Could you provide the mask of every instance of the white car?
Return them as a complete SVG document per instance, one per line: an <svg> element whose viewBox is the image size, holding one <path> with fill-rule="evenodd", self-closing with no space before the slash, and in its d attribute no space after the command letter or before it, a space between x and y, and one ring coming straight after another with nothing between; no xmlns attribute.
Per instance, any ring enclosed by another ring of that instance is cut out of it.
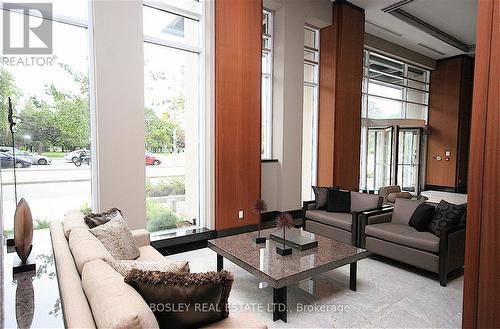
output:
<svg viewBox="0 0 500 329"><path fill-rule="evenodd" d="M15 154L15 156L22 159L26 161L28 161L35 165L47 165L51 163L52 159L48 157L34 153L29 152L25 151L22 151L16 148L14 148ZM12 155L12 147L0 147L0 152L4 152Z"/></svg>
<svg viewBox="0 0 500 329"><path fill-rule="evenodd" d="M89 153L90 155L90 151L86 149L79 149L65 154L64 156L64 160L67 162L73 162L80 158L80 155L83 153Z"/></svg>

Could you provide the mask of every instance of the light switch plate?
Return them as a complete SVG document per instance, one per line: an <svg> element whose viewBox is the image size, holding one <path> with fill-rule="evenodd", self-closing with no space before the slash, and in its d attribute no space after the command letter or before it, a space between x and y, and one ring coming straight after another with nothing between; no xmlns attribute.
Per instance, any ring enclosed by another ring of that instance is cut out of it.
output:
<svg viewBox="0 0 500 329"><path fill-rule="evenodd" d="M243 219L244 217L244 211L243 210L239 210L238 213L238 217L239 219Z"/></svg>

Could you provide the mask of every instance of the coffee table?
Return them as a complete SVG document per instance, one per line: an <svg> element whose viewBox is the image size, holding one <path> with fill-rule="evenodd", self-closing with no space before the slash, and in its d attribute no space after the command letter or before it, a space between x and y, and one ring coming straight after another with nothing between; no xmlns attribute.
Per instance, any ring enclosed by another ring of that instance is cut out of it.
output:
<svg viewBox="0 0 500 329"><path fill-rule="evenodd" d="M223 258L227 259L266 283L273 287L273 321L281 320L287 323L287 286L291 285L310 278L316 275L345 265L350 264L350 289L356 292L356 283L357 261L363 259L368 255L368 251L341 242L300 230L299 234L318 240L318 247L304 251L293 249L292 255L282 256L276 253L277 242L269 239L269 235L277 229L261 230L261 236L267 236L266 244L257 244L252 240L258 232L251 232L214 239L208 241L208 247L217 253L217 271L223 270ZM299 230L293 228L290 230Z"/></svg>

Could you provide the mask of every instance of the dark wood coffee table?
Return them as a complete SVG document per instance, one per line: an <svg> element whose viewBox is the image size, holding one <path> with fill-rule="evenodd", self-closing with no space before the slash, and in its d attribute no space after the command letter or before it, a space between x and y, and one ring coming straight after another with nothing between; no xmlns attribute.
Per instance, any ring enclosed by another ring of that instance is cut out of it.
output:
<svg viewBox="0 0 500 329"><path fill-rule="evenodd" d="M292 255L282 256L276 253L277 242L269 239L269 235L277 229L261 230L261 235L268 238L265 244L256 244L253 239L258 232L252 232L214 239L208 241L208 247L217 253L217 271L222 270L224 257L273 287L273 321L281 320L287 322L287 286L291 285L310 278L316 275L345 265L350 264L350 289L356 292L356 281L357 261L363 259L368 255L368 251L341 242L300 230L300 234L308 237L317 239L319 247L304 251L293 249ZM290 230L298 230L294 228Z"/></svg>

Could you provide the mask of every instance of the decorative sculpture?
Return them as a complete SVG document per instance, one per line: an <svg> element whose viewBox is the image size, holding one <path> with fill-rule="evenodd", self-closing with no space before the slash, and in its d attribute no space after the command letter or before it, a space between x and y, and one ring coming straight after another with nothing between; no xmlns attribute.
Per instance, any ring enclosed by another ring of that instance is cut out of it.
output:
<svg viewBox="0 0 500 329"><path fill-rule="evenodd" d="M277 246L276 248L276 252L281 255L284 256L292 254L292 250L289 246L288 248L285 243L286 239L286 231L287 227L288 229L292 227L294 223L293 221L293 217L288 213L284 212L277 215L275 222L276 222L276 226L283 229L283 245L281 246Z"/></svg>
<svg viewBox="0 0 500 329"><path fill-rule="evenodd" d="M32 249L33 231L33 222L30 208L24 197L17 203L17 186L15 148L14 139L15 127L16 123L14 119L12 102L9 96L8 100L9 110L8 115L8 119L12 140L12 154L14 163L13 167L14 181L14 193L16 205L16 209L14 217L14 244L16 252L20 259L14 260L13 268L13 272L16 273L35 270L37 264L28 260Z"/></svg>
<svg viewBox="0 0 500 329"><path fill-rule="evenodd" d="M264 200L260 199L255 200L255 201L252 206L252 212L257 215L259 216L258 229L258 234L256 238L255 236L255 242L258 244L267 242L266 241L266 237L261 237L261 213L267 211L267 205Z"/></svg>

